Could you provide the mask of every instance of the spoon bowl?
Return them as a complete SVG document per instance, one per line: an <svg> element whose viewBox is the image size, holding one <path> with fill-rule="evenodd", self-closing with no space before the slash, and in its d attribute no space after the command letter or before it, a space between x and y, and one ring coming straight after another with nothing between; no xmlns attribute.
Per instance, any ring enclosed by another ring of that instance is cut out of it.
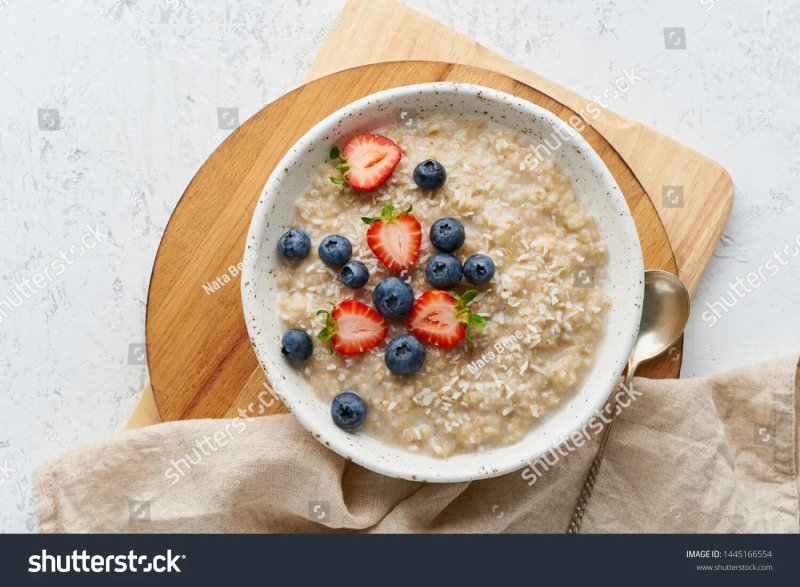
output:
<svg viewBox="0 0 800 587"><path fill-rule="evenodd" d="M629 362L628 371L630 377L639 364L657 357L671 347L682 334L688 321L690 310L690 295L684 283L672 273L660 270L647 270L645 274L645 284L644 299L639 331Z"/></svg>

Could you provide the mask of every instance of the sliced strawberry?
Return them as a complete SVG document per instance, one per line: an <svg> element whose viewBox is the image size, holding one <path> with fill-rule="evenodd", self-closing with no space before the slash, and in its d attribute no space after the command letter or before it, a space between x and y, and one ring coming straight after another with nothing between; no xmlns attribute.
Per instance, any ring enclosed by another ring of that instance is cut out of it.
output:
<svg viewBox="0 0 800 587"><path fill-rule="evenodd" d="M388 327L382 316L374 309L361 302L354 300L344 300L330 312L326 310L319 310L317 314L323 314L327 316L325 328L317 334L319 339L330 343L333 349L340 354L347 356L355 355L370 350L379 344L386 336L388 332Z"/></svg>
<svg viewBox="0 0 800 587"><path fill-rule="evenodd" d="M389 178L399 162L402 155L401 148L391 140L384 136L366 133L362 133L353 136L345 143L340 156L338 150L334 148L331 152L331 158L339 158L341 163L336 167L344 172L342 178L331 178L334 183L346 183L358 192L368 192L376 190Z"/></svg>
<svg viewBox="0 0 800 587"><path fill-rule="evenodd" d="M412 334L422 341L445 348L451 348L460 343L465 337L471 341L471 328L482 328L486 326L486 320L466 307L474 298L478 292L474 290L467 291L462 296L439 290L431 290L423 293L416 301L407 318L407 325Z"/></svg>
<svg viewBox="0 0 800 587"><path fill-rule="evenodd" d="M367 234L367 245L381 262L392 271L399 272L412 268L419 255L422 237L421 225L411 213L412 207L397 212L390 202L382 209L380 217L362 217L362 221L370 225Z"/></svg>

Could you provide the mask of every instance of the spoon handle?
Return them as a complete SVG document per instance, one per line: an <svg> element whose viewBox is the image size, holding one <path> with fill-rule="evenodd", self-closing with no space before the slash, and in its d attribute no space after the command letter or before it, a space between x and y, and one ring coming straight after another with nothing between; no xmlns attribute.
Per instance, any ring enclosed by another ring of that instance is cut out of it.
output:
<svg viewBox="0 0 800 587"><path fill-rule="evenodd" d="M616 389L612 396L612 413L610 422L606 425L601 438L599 447L589 470L578 499L570 522L567 529L567 534L578 534L595 485L597 478L604 456L606 447L618 413L618 403ZM632 380L636 365L629 363L627 373L623 385L627 388L630 384Z"/></svg>

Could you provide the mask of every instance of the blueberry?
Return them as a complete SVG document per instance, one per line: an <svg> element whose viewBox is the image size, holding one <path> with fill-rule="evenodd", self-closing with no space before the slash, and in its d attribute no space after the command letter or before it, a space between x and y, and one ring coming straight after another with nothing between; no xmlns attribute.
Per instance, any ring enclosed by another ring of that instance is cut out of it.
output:
<svg viewBox="0 0 800 587"><path fill-rule="evenodd" d="M340 235L328 235L319 243L318 252L321 260L327 265L333 267L342 267L348 260L352 253L352 245L348 239Z"/></svg>
<svg viewBox="0 0 800 587"><path fill-rule="evenodd" d="M367 406L363 399L355 393L347 391L339 394L332 400L331 411L332 419L337 426L345 430L350 431L356 429L364 422L367 412Z"/></svg>
<svg viewBox="0 0 800 587"><path fill-rule="evenodd" d="M469 282L476 285L482 285L488 283L492 278L495 272L495 265L491 258L482 254L476 254L469 257L465 262L463 266L464 275Z"/></svg>
<svg viewBox="0 0 800 587"><path fill-rule="evenodd" d="M418 164L413 171L413 178L416 184L421 188L427 190L434 190L440 188L444 183L446 179L446 172L444 166L437 161L429 159Z"/></svg>
<svg viewBox="0 0 800 587"><path fill-rule="evenodd" d="M369 278L369 272L366 266L361 261L355 260L350 260L342 267L341 274L341 278L345 286L354 289L362 288L367 282Z"/></svg>
<svg viewBox="0 0 800 587"><path fill-rule="evenodd" d="M293 228L282 234L278 240L278 249L280 254L285 260L292 261L298 261L307 257L310 251L311 245L310 239L304 231L298 228Z"/></svg>
<svg viewBox="0 0 800 587"><path fill-rule="evenodd" d="M403 334L393 339L389 344L385 352L385 362L389 370L393 373L401 375L406 375L418 372L422 367L425 360L425 349L421 342L411 334Z"/></svg>
<svg viewBox="0 0 800 587"><path fill-rule="evenodd" d="M465 229L461 222L454 218L450 217L445 217L435 221L431 227L430 232L430 239L433 246L442 252L449 253L455 252L464 244L465 238Z"/></svg>
<svg viewBox="0 0 800 587"><path fill-rule="evenodd" d="M380 282L376 287L373 293L373 302L377 310L386 318L396 318L407 314L410 310L414 301L414 296L412 288L406 283L397 277L388 277Z"/></svg>
<svg viewBox="0 0 800 587"><path fill-rule="evenodd" d="M311 337L304 331L296 329L290 329L283 335L282 340L281 353L285 356L287 360L293 363L300 363L304 362L310 358L313 352L313 345Z"/></svg>
<svg viewBox="0 0 800 587"><path fill-rule="evenodd" d="M431 257L426 266L425 275L428 282L434 287L438 289L449 289L454 287L461 281L463 274L462 266L459 260L452 255L442 253Z"/></svg>

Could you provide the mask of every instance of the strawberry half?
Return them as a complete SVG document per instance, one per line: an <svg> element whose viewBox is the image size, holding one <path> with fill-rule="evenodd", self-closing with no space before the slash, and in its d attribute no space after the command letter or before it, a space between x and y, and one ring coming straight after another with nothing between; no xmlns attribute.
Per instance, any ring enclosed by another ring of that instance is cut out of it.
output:
<svg viewBox="0 0 800 587"><path fill-rule="evenodd" d="M437 290L425 291L417 300L408 315L407 325L412 334L422 341L444 348L451 348L458 344L465 338L471 341L471 328L482 328L486 326L486 319L471 311L467 306L474 299L478 292L474 290L469 290L459 297L456 293Z"/></svg>
<svg viewBox="0 0 800 587"><path fill-rule="evenodd" d="M369 247L376 256L386 267L395 272L400 272L411 268L417 260L419 255L422 237L421 225L411 213L412 207L397 212L391 202L382 209L380 217L362 217L362 221L369 225L367 233L367 243Z"/></svg>
<svg viewBox="0 0 800 587"><path fill-rule="evenodd" d="M344 300L330 312L326 310L319 310L317 314L323 314L327 316L325 328L318 333L318 338L323 341L328 342L335 351L342 355L351 356L370 350L379 344L386 336L388 332L388 327L383 317L374 309L361 302L354 300Z"/></svg>
<svg viewBox="0 0 800 587"><path fill-rule="evenodd" d="M374 134L363 133L352 136L345 144L340 155L338 149L334 147L331 151L331 159L339 158L341 163L336 166L343 171L342 178L330 178L334 183L341 184L346 183L355 190L361 192L368 192L376 190L390 177L400 160L402 155L401 148L387 137Z"/></svg>

